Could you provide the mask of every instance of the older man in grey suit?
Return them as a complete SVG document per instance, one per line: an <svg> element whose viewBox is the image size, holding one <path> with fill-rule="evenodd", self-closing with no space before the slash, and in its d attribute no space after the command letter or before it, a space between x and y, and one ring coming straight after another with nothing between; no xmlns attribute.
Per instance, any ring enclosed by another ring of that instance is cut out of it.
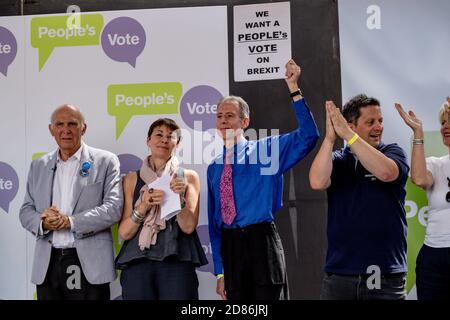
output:
<svg viewBox="0 0 450 320"><path fill-rule="evenodd" d="M120 179L119 159L113 153L87 146L82 140L87 127L82 114L77 107L70 105L62 105L53 112L49 129L58 144L58 150L33 161L30 168L24 202L20 211L20 220L24 228L31 232L36 238L35 252L31 280L37 287L37 296L39 300L58 299L110 299L109 283L115 279L113 243L110 227L120 219L123 201Z"/></svg>

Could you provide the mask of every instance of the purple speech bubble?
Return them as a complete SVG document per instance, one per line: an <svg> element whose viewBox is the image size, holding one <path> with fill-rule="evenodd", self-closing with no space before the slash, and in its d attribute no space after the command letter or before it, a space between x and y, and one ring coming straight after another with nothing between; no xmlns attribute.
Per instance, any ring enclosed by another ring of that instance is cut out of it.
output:
<svg viewBox="0 0 450 320"><path fill-rule="evenodd" d="M183 120L190 128L195 129L194 122L200 122L202 130L205 131L216 127L217 102L222 98L222 94L216 89L207 85L201 85L192 88L185 93L180 103L180 112Z"/></svg>
<svg viewBox="0 0 450 320"><path fill-rule="evenodd" d="M8 66L12 63L16 56L17 52L17 42L14 35L6 28L0 26L0 72L5 76L7 76L7 72Z"/></svg>
<svg viewBox="0 0 450 320"><path fill-rule="evenodd" d="M142 165L142 159L132 154L120 154L118 156L120 164L120 170L121 176L124 176L129 173L140 169Z"/></svg>
<svg viewBox="0 0 450 320"><path fill-rule="evenodd" d="M210 240L209 235L208 225L200 225L196 228L201 243L209 263L205 265L198 268L198 271L207 272L214 274L214 268L213 264L211 244Z"/></svg>
<svg viewBox="0 0 450 320"><path fill-rule="evenodd" d="M19 185L19 181L18 176L15 170L9 164L0 161L0 208L1 208L8 213L9 209L10 202L14 199L18 191Z"/></svg>
<svg viewBox="0 0 450 320"><path fill-rule="evenodd" d="M146 36L145 31L140 23L135 19L128 17L120 17L112 20L106 25L102 33L101 38L102 47L106 55L113 60L120 62L128 62L133 67L135 67L137 58L144 49L146 42Z"/></svg>

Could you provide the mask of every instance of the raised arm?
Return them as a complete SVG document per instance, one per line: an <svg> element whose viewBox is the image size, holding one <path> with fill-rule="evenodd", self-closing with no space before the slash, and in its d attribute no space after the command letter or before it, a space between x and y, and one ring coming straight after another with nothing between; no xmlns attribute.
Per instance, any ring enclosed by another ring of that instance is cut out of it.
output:
<svg viewBox="0 0 450 320"><path fill-rule="evenodd" d="M273 170L279 174L283 174L290 169L306 156L315 146L319 137L318 130L312 114L300 93L293 96L293 105L298 125L297 129L286 134L273 136L268 140L271 145L272 155L279 155L273 159L277 165L272 164ZM299 91L297 83L301 73L300 67L291 59L286 65L286 76L285 80L291 93Z"/></svg>
<svg viewBox="0 0 450 320"><path fill-rule="evenodd" d="M396 102L395 107L399 114L406 124L411 128L413 132L414 138L412 149L411 162L411 179L414 184L424 189L428 189L433 185L434 181L432 174L428 169L427 171L425 156L424 146L423 141L424 137L422 123L420 119L418 119L414 112L411 109L407 114L404 110L400 104Z"/></svg>
<svg viewBox="0 0 450 320"><path fill-rule="evenodd" d="M285 75L285 79L286 83L288 86L290 93L293 93L299 90L298 83L299 78L301 74L301 70L300 66L297 65L293 59L290 59L286 64L285 66L286 70ZM293 97L294 102L299 100L303 98L301 94Z"/></svg>
<svg viewBox="0 0 450 320"><path fill-rule="evenodd" d="M336 138L336 134L331 121L329 109L332 107L329 100L325 103L326 111L326 134L321 146L311 166L309 173L309 178L310 184L312 189L317 190L324 190L328 188L331 184L331 175L333 167L332 162L332 156L333 146L335 142Z"/></svg>

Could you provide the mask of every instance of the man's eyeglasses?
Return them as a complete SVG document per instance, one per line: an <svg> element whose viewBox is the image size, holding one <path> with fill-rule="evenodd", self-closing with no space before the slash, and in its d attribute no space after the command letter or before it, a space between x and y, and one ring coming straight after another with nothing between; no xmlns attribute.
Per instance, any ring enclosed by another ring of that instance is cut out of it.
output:
<svg viewBox="0 0 450 320"><path fill-rule="evenodd" d="M448 191L446 195L446 201L449 202L450 202L450 191ZM450 187L450 178L447 177L448 185L449 189Z"/></svg>

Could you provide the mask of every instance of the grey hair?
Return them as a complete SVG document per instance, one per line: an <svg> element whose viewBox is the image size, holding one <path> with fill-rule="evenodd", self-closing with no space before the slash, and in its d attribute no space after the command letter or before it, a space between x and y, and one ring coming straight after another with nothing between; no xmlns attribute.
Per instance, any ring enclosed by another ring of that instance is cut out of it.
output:
<svg viewBox="0 0 450 320"><path fill-rule="evenodd" d="M248 118L250 117L250 112L249 107L247 103L242 97L231 95L224 97L218 102L217 107L218 108L222 103L231 102L237 102L237 103L239 107L239 115L241 119Z"/></svg>
<svg viewBox="0 0 450 320"><path fill-rule="evenodd" d="M50 119L50 123L53 124L54 124L54 115L59 111L64 108L69 108L78 113L80 122L82 127L85 123L85 120L84 116L79 108L76 106L68 104L63 104L55 109L52 113Z"/></svg>

